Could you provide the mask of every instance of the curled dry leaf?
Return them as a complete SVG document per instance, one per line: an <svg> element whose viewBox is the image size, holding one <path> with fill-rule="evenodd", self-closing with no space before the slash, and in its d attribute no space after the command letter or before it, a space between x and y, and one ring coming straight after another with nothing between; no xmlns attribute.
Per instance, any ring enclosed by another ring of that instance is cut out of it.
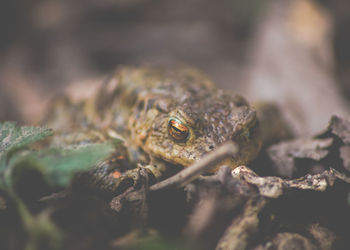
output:
<svg viewBox="0 0 350 250"><path fill-rule="evenodd" d="M240 166L232 171L233 176L254 185L258 188L261 195L266 197L273 198L277 198L283 194L285 190L295 189L304 190L325 191L329 186L333 186L337 179L345 182L350 184L350 178L334 169L326 170L321 174L311 175L309 174L297 179L290 180L286 180L278 177L260 177L254 172L250 169L244 166Z"/></svg>
<svg viewBox="0 0 350 250"><path fill-rule="evenodd" d="M303 173L307 172L306 166L297 166L296 162L299 160L310 160L316 164L322 165L324 170L331 166L334 167L341 160L345 169L350 171L350 121L339 116L332 116L328 126L322 133L313 138L304 138L304 137L289 141L282 142L271 146L267 149L267 153L273 163L273 167L276 175L283 177L291 178L295 176L298 171ZM322 161L331 154L330 162L325 165Z"/></svg>
<svg viewBox="0 0 350 250"><path fill-rule="evenodd" d="M329 151L328 148L334 143L332 138L319 139L305 138L301 138L290 141L282 142L274 145L268 148L267 152L272 161L273 161L275 170L277 175L289 178L293 177L296 170L295 159L309 159L313 160L318 161L326 157Z"/></svg>
<svg viewBox="0 0 350 250"><path fill-rule="evenodd" d="M333 134L337 136L342 140L344 144L350 144L350 121L339 116L332 116L332 117L329 124L328 130Z"/></svg>
<svg viewBox="0 0 350 250"><path fill-rule="evenodd" d="M340 139L342 144L340 145L339 151L340 157L343 163L343 167L348 171L350 171L350 121L341 117L337 116L332 116L327 131L322 135L326 135L330 133Z"/></svg>

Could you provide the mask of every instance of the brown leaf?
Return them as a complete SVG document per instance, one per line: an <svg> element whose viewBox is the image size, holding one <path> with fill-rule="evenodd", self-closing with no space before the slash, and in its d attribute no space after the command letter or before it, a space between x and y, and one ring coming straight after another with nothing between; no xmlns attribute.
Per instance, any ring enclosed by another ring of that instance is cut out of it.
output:
<svg viewBox="0 0 350 250"><path fill-rule="evenodd" d="M346 144L350 144L350 121L341 117L337 116L332 116L331 121L330 119L329 129L333 134L337 136Z"/></svg>
<svg viewBox="0 0 350 250"><path fill-rule="evenodd" d="M327 156L328 152L328 148L333 144L333 138L320 139L304 138L300 138L291 141L283 142L274 145L268 148L267 152L274 164L275 170L278 175L285 177L291 178L296 169L294 162L295 159L310 159L318 161L322 159Z"/></svg>
<svg viewBox="0 0 350 250"><path fill-rule="evenodd" d="M333 186L336 179L338 179L348 183L350 183L350 178L339 172L334 169L326 170L322 174L318 174L312 175L308 174L300 178L295 179L291 180L287 180L277 177L260 177L254 172L250 169L244 166L240 166L232 171L233 176L254 185L259 189L260 195L271 198L277 198L283 194L286 190L295 189L304 190L325 191L329 186Z"/></svg>

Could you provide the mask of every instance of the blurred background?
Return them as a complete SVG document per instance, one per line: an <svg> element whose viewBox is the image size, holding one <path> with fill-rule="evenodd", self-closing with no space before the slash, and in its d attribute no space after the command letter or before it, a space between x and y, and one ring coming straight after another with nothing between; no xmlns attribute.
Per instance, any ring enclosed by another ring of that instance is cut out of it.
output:
<svg viewBox="0 0 350 250"><path fill-rule="evenodd" d="M248 0L244 1L232 0L189 0L185 1L159 0L3 0L0 9L0 121L15 120L25 123L38 124L51 97L65 90L69 92L84 92L85 87L103 79L118 65L189 65L197 67L206 73L219 87L232 90L247 97L249 101L267 100L277 102L296 134L316 133L325 128L332 113L348 116L350 92L350 34L348 30L350 18L347 0L290 0L270 1ZM72 90L71 85L79 86Z"/></svg>

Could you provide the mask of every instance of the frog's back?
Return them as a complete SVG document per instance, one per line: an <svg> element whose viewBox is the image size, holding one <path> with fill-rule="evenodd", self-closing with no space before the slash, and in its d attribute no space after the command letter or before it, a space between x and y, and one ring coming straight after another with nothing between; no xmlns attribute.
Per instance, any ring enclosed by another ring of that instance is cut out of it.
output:
<svg viewBox="0 0 350 250"><path fill-rule="evenodd" d="M177 97L182 98L190 94L199 98L205 97L214 87L212 83L204 74L193 68L187 67L181 67L169 69L167 68L141 67L119 67L116 71L104 84L100 90L96 105L103 109L106 102L116 100L122 104L131 107L135 105L138 96L147 94L162 95L169 95L171 94L174 99Z"/></svg>
<svg viewBox="0 0 350 250"><path fill-rule="evenodd" d="M132 110L141 96L162 96L162 98L171 98L172 105L176 105L173 100L180 100L190 96L200 99L205 98L211 91L214 87L211 81L203 74L194 68L188 67L167 68L157 67L118 67L114 73L109 76L98 90L89 98L78 103L73 102L69 96L62 96L53 101L47 115L43 120L44 124L54 129L57 133L66 134L76 131L80 134L87 135L87 131L95 130L99 141L104 140L106 132L110 131L114 131L121 135L128 133L128 120Z"/></svg>
<svg viewBox="0 0 350 250"><path fill-rule="evenodd" d="M198 100L203 99L210 95L214 87L212 82L203 74L194 68L188 67L180 67L171 69L156 67L119 67L111 77L107 79L99 91L91 106L94 109L95 117L93 118L96 122L96 113L102 120L106 120L105 125L118 131L128 130L125 127L131 112L130 112L136 105L138 100L142 99L146 96L151 96L157 99L168 99L174 107L178 102L190 96Z"/></svg>

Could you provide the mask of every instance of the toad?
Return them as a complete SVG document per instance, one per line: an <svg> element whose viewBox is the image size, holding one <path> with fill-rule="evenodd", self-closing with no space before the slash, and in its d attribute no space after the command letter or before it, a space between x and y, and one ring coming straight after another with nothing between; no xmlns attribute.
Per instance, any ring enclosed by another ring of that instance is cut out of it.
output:
<svg viewBox="0 0 350 250"><path fill-rule="evenodd" d="M246 165L256 157L261 148L264 138L263 133L260 128L257 112L244 98L238 95L232 95L218 88L203 74L194 68L184 67L168 69L149 67L121 67L108 79L101 86L94 96L77 104L72 104L67 96L54 103L46 120L45 124L57 131L57 136L53 139L55 144L78 144L107 140L111 138L118 138L123 140L128 152L127 157L134 169L125 172L120 177L115 175L118 183L125 178L134 178L131 172L135 171L135 163L140 163L148 169L156 178L160 178L165 170L171 166L188 167L203 156L228 140L234 141L239 147L239 153L224 164L234 168L240 165ZM113 171L109 170L101 172L111 175ZM210 172L215 172L219 166L215 166Z"/></svg>

